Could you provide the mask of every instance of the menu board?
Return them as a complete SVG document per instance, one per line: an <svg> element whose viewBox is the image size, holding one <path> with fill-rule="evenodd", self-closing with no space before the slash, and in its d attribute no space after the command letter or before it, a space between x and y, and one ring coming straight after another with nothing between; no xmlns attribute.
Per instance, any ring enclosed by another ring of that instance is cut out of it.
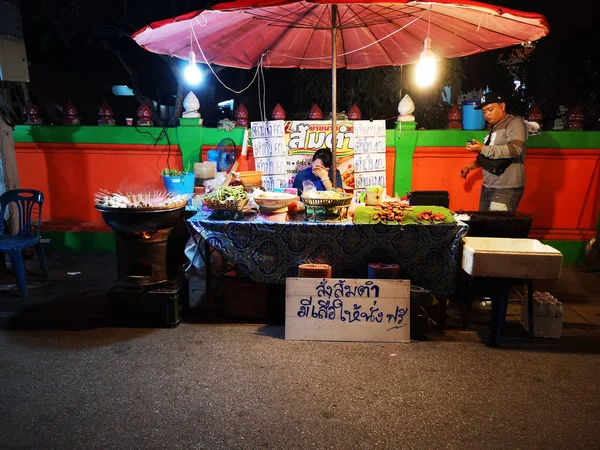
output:
<svg viewBox="0 0 600 450"><path fill-rule="evenodd" d="M367 186L381 186L385 188L386 184L386 150L385 141L386 137L385 120L379 120L375 121L354 121L354 139L355 143L354 152L354 173L355 189L354 194L356 200L364 191Z"/></svg>
<svg viewBox="0 0 600 450"><path fill-rule="evenodd" d="M312 158L316 150L323 148L332 148L332 121L288 121L286 125L286 134L288 138L288 173L293 181L297 173L306 168L311 166ZM354 144L353 121L338 121L336 138L337 144L336 149L337 169L341 172L344 189L353 189L353 164Z"/></svg>
<svg viewBox="0 0 600 450"><path fill-rule="evenodd" d="M288 149L285 137L285 125L283 119L278 121L256 122L251 123L252 144L255 161L255 170L263 172L262 184L265 189L271 191L275 188L282 188L289 187L289 180L287 174L287 167Z"/></svg>
<svg viewBox="0 0 600 450"><path fill-rule="evenodd" d="M291 187L298 172L310 166L314 152L321 148L332 148L333 133L331 121L281 121L251 122L252 145L255 158L256 170L263 172L263 186L267 189ZM366 186L375 185L386 186L385 171L386 167L385 148L385 121L355 121L343 120L336 122L337 129L336 138L336 167L340 171L344 189L355 190L356 196L363 192Z"/></svg>

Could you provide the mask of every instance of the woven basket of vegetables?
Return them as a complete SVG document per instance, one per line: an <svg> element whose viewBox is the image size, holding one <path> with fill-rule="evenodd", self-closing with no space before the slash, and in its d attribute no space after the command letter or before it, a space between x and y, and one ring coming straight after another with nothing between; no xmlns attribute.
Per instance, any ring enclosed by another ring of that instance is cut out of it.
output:
<svg viewBox="0 0 600 450"><path fill-rule="evenodd" d="M217 210L240 210L245 206L248 201L248 195L242 186L229 186L227 187L219 187L211 193L204 196L203 199L203 203L206 208Z"/></svg>

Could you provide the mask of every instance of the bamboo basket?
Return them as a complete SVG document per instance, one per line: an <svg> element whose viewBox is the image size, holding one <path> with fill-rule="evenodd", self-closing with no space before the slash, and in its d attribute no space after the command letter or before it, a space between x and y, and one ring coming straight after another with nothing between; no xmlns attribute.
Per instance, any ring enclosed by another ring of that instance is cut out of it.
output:
<svg viewBox="0 0 600 450"><path fill-rule="evenodd" d="M327 264L303 264L298 266L298 277L303 278L331 278L331 266Z"/></svg>
<svg viewBox="0 0 600 450"><path fill-rule="evenodd" d="M345 197L332 199L328 198L310 198L302 197L302 201L306 206L316 208L327 208L346 207L350 205L353 197L352 195L346 195Z"/></svg>
<svg viewBox="0 0 600 450"><path fill-rule="evenodd" d="M238 211L242 210L244 206L245 206L249 199L245 199L236 201L226 201L224 202L204 199L203 203L205 207L214 210L234 211Z"/></svg>

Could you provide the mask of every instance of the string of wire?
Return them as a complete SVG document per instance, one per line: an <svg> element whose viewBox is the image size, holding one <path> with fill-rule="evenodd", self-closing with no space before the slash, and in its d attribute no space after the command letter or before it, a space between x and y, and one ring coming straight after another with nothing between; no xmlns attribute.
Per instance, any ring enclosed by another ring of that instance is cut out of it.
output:
<svg viewBox="0 0 600 450"><path fill-rule="evenodd" d="M258 62L254 76L247 86L240 90L236 90L226 85L219 77L213 69L200 44L192 23L190 23L190 29L195 41L197 47L204 61L204 62L215 77L223 87L232 92L238 94L245 92L254 82L258 77L258 89L259 109L259 113L262 120L266 122L266 82L264 74L264 59L266 54L262 54ZM206 26L208 21L204 18L204 23L199 22L198 15L195 19L199 26Z"/></svg>

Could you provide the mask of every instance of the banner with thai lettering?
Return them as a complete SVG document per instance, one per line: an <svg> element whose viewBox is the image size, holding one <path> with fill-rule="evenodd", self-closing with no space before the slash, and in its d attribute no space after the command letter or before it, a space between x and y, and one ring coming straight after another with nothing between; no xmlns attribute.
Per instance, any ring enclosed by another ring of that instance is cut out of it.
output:
<svg viewBox="0 0 600 450"><path fill-rule="evenodd" d="M332 126L331 121L310 121L287 121L285 125L285 136L288 147L288 173L292 179L292 184L297 173L306 168L311 166L312 157L316 150L323 148L331 148L332 140ZM354 188L353 167L354 141L353 128L353 121L337 121L337 144L336 148L337 162L337 168L342 176L343 188L348 189Z"/></svg>
<svg viewBox="0 0 600 450"><path fill-rule="evenodd" d="M321 148L332 148L332 127L330 121L306 121L287 121L251 122L252 143L256 164L256 170L263 171L263 186L267 189L278 187L291 187L298 172L310 166L314 152ZM363 191L364 187L374 184L385 186L385 121L352 121L344 120L336 122L337 128L336 141L337 167L341 174L343 185L346 190L358 189L357 193ZM282 170L285 160L285 171Z"/></svg>

